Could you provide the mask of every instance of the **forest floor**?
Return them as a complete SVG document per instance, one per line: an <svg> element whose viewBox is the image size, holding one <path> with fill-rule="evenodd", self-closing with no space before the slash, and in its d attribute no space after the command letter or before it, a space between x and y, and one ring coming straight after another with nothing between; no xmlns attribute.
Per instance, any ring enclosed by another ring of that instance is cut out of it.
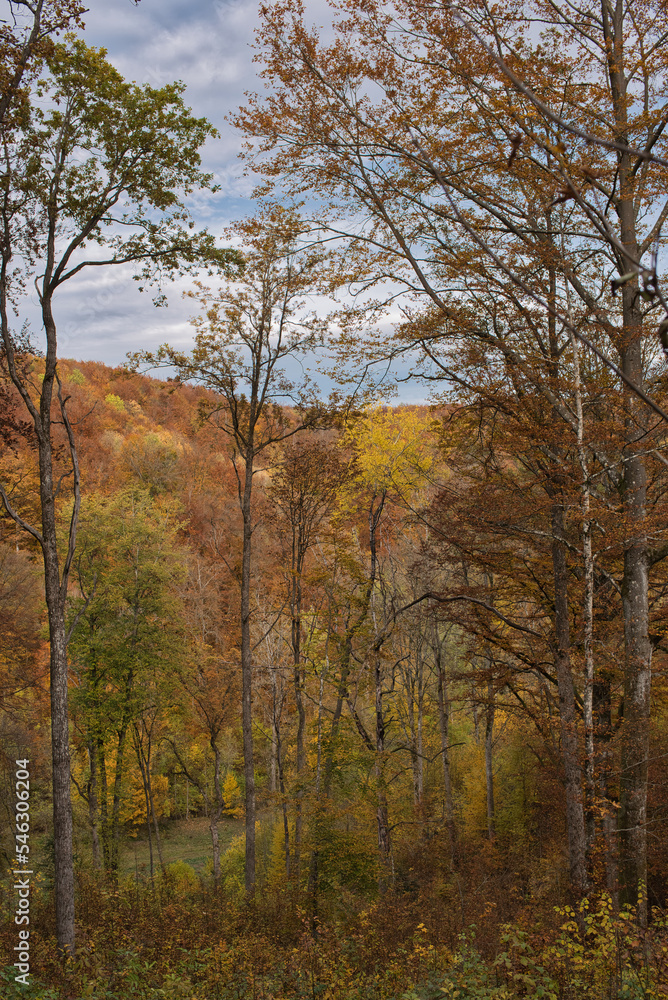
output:
<svg viewBox="0 0 668 1000"><path fill-rule="evenodd" d="M161 831L161 839L165 866L177 862L184 862L190 866L199 874L203 874L207 864L211 865L212 849L209 822L208 817L192 817L188 819L170 820ZM150 856L148 839L140 834L134 839L128 837L124 838L121 850L120 865L121 875L127 875L134 873L147 874L150 869ZM221 855L225 852L234 838L244 830L243 820L232 818L222 818L219 822L219 836ZM154 858L154 867L158 869L158 858L155 840L153 844Z"/></svg>

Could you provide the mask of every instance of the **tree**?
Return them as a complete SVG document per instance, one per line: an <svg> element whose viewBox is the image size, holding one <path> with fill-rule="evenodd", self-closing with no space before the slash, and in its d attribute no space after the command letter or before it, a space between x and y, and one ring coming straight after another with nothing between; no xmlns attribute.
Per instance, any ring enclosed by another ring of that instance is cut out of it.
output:
<svg viewBox="0 0 668 1000"><path fill-rule="evenodd" d="M2 485L0 495L10 516L37 541L42 551L51 653L51 692L56 919L59 949L74 951L74 897L68 725L66 597L75 546L80 497L80 475L75 436L58 372L57 330L53 301L59 288L87 268L135 262L138 279L147 283L202 264L224 268L239 259L233 252L218 250L208 232L190 233L182 197L197 188L210 185L210 178L199 171L199 148L213 130L206 120L193 117L183 104L181 84L158 89L126 83L103 55L76 39L52 47L23 114L3 125L3 161L0 210L0 318L7 369L36 433L39 466L41 526L27 521ZM10 308L20 309L23 289L35 277L46 346L41 384L23 370L10 321ZM65 544L61 547L57 507L68 491L74 501Z"/></svg>
<svg viewBox="0 0 668 1000"><path fill-rule="evenodd" d="M68 28L81 24L80 17L86 10L82 4L68 0L9 0L8 5L12 23L4 22L0 34L0 127L5 124L9 115L20 111L26 97L25 77L36 74L39 70L40 59L52 51L54 35Z"/></svg>
<svg viewBox="0 0 668 1000"><path fill-rule="evenodd" d="M390 344L383 334L363 347L364 363L407 351L454 387L463 383L447 347L464 338L543 400L545 410L573 436L578 422L562 401L559 366L572 334L595 351L623 386L623 434L609 466L624 456L619 484L627 526L621 588L624 620L625 680L620 835L624 899L646 906L638 887L645 881L647 768L651 675L648 585L650 567L665 553L651 542L646 528L647 434L661 447L665 424L650 430L646 402L664 419L658 366L645 331L659 302L646 258L659 252L668 205L665 199L665 112L661 87L666 64L665 17L661 3L647 5L637 17L622 5L586 3L574 20L570 9L539 0L529 8L442 7L400 2L393 5L347 3L330 45L305 26L299 2L265 9L260 38L271 93L252 99L234 120L261 148L257 162L271 187L277 180L294 196L315 190L322 200L313 223L342 239L341 269L364 290L379 288L375 308L404 288L410 302L406 322ZM568 600L559 453L552 457L552 561L559 613L556 653L567 698L569 665ZM516 336L516 323L498 322L495 304L521 318L530 339ZM532 15L546 26L541 40L531 34ZM348 353L361 338L357 327L343 345Z"/></svg>
<svg viewBox="0 0 668 1000"><path fill-rule="evenodd" d="M415 507L418 491L424 486L433 464L424 420L417 414L409 412L394 413L377 410L366 413L348 429L348 439L354 448L359 474L358 484L364 493L362 507L368 517L369 558L367 593L367 607L370 619L365 657L372 671L375 712L374 739L367 734L349 697L348 702L359 732L368 747L374 751L378 801L377 815L379 851L382 865L389 868L391 853L391 830L388 813L388 782L386 773L390 738L385 700L386 690L383 650L401 614L419 602L419 598L404 600L393 576L383 572L382 548L388 549L387 539L382 545L382 533L392 536L392 528L387 526L388 512ZM412 749L413 760L420 751L415 745ZM395 669L405 657L398 655ZM381 889L385 884L385 876L381 875Z"/></svg>
<svg viewBox="0 0 668 1000"><path fill-rule="evenodd" d="M202 734L207 739L213 755L213 799L209 814L212 843L214 882L218 881L220 874L220 849L218 825L224 809L230 807L230 802L226 803L221 772L222 760L221 740L226 728L231 725L236 696L237 676L231 668L228 637L220 626L220 609L218 605L219 582L216 578L216 568L197 557L192 560L182 598L188 614L188 637L190 649L187 663L179 678L180 684L187 695L194 712L186 714L184 739L179 740L170 735L165 737L186 779L198 789L207 803L206 776L198 772L188 756L186 738Z"/></svg>
<svg viewBox="0 0 668 1000"><path fill-rule="evenodd" d="M151 817L157 828L151 790L151 755L158 723L174 695L175 680L185 659L183 615L176 589L185 571L176 536L179 526L175 502L170 499L152 499L146 490L127 488L109 497L91 495L82 505L78 554L73 568L77 594L70 597L68 615L72 669L76 681L72 694L72 718L88 758L87 792L79 789L88 803L94 847L101 829L103 867L116 879L118 874L121 805L127 764L128 736L136 750L146 798L149 841Z"/></svg>
<svg viewBox="0 0 668 1000"><path fill-rule="evenodd" d="M245 892L253 894L255 883L255 785L252 724L252 670L251 609L252 538L254 529L253 482L260 456L270 455L273 446L324 420L307 375L298 383L291 378L287 365L314 351L322 342L325 323L305 311L303 298L323 287L328 271L322 252L298 248L299 220L290 212L276 207L264 217L238 226L239 235L244 239L245 274L237 287L224 287L215 293L199 286L199 298L207 312L194 322L197 330L194 351L189 355L164 345L157 353L140 352L132 356L132 365L175 366L178 381L198 383L213 391L215 397L203 404L203 412L229 439L243 525L242 560L240 579L240 639L246 823L245 869Z"/></svg>
<svg viewBox="0 0 668 1000"><path fill-rule="evenodd" d="M294 866L295 876L299 874L302 827L302 808L305 759L304 737L306 725L306 714L304 702L305 666L302 649L303 582L307 556L317 537L318 529L332 512L339 492L348 475L348 467L335 452L322 441L289 443L284 449L282 460L272 478L268 493L270 501L274 503L278 530L289 553L287 563L288 599L290 611L290 638L293 666L293 684L297 714L296 757L297 784L295 805Z"/></svg>

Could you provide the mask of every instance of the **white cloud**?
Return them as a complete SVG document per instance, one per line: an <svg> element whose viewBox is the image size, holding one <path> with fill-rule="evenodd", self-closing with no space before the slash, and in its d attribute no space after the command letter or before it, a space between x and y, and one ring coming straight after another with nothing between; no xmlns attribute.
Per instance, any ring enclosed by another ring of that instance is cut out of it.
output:
<svg viewBox="0 0 668 1000"><path fill-rule="evenodd" d="M251 198L256 181L244 176L239 154L242 138L225 118L244 102L244 92L263 88L252 46L259 21L258 0L143 0L136 6L129 0L89 0L85 34L88 44L106 47L110 60L127 79L160 87L179 78L187 85L185 100L197 115L206 116L220 132L220 137L209 141L203 151L203 168L212 173L219 192L199 192L192 197L189 205L198 227L206 226L219 237L232 221L245 217L255 211ZM140 294L129 267L115 267L83 272L60 289L54 304L61 356L121 365L128 351L152 349L165 342L186 350L192 343L194 333L189 321L198 304L182 297L193 281L182 278L166 289L169 307L155 309L149 293ZM331 11L325 0L311 0L307 4L307 18L322 27L321 38L325 39L330 32ZM34 331L40 330L37 302L28 300L24 314L32 320ZM412 397L424 398L422 386Z"/></svg>

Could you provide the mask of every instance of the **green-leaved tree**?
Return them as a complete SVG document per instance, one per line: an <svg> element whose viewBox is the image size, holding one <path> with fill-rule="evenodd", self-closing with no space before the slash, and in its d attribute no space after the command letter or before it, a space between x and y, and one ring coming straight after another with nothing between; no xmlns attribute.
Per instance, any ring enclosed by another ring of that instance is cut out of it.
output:
<svg viewBox="0 0 668 1000"><path fill-rule="evenodd" d="M212 234L192 230L184 198L196 189L211 187L211 177L201 172L199 149L214 130L207 120L194 117L183 101L183 86L175 83L159 89L127 83L100 51L73 37L51 48L20 116L9 116L0 126L2 133L2 166L0 176L0 325L9 378L20 395L36 434L39 466L41 524L26 519L5 487L0 484L0 496L9 515L38 542L42 552L49 626L57 942L61 950L74 951L74 895L68 721L66 597L75 546L80 500L80 480L75 437L58 373L58 348L54 301L61 286L88 269L134 263L138 280L149 283L204 265L211 270L227 269L239 261L235 252L217 248ZM44 380L34 382L22 364L10 317L12 308L20 313L23 291L30 282L38 292L45 345ZM63 545L56 507L66 496L73 500L72 515Z"/></svg>

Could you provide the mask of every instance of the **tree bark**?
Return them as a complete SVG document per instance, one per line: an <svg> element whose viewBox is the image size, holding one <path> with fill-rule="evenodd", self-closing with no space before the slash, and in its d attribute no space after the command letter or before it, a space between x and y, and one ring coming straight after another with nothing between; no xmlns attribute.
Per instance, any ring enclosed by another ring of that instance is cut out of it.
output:
<svg viewBox="0 0 668 1000"><path fill-rule="evenodd" d="M297 714L296 759L297 784L295 798L295 821L293 863L295 878L299 878L300 857L302 834L303 784L305 768L304 734L305 730L305 712L303 698L304 679L303 666L301 662L301 621L302 587L301 577L303 566L301 533L293 524L292 557L291 619L291 637L293 660L293 679Z"/></svg>
<svg viewBox="0 0 668 1000"><path fill-rule="evenodd" d="M99 831L98 781L97 765L98 761L97 749L95 740L91 739L88 743L87 748L90 774L88 788L89 819L91 827L91 835L93 862L94 870L100 870L102 866L101 859Z"/></svg>
<svg viewBox="0 0 668 1000"><path fill-rule="evenodd" d="M623 503L625 518L624 569L622 587L625 645L624 672L624 716L622 732L619 822L621 901L637 905L639 920L644 927L647 921L647 894L646 822L651 682L651 644L649 639L648 558L645 523L646 479L645 461L642 455L646 416L639 399L624 386L624 421L625 455L623 478ZM628 141L628 97L624 58L626 8L618 1L614 6L602 5L602 20L616 133L624 144ZM618 194L614 203L620 225L620 235L626 256L618 255L618 267L622 273L632 270L640 257L637 227L638 207L635 202L636 174L629 151L621 150L618 154ZM640 309L638 275L622 286L623 326L619 351L623 373L642 389L644 381L642 350L642 314Z"/></svg>
<svg viewBox="0 0 668 1000"><path fill-rule="evenodd" d="M449 719L450 705L448 694L447 676L443 660L441 643L436 635L434 646L436 658L439 721L444 787L444 817L449 836L451 860L454 867L456 861L456 832L449 757Z"/></svg>
<svg viewBox="0 0 668 1000"><path fill-rule="evenodd" d="M558 502L552 502L552 556L555 593L555 663L559 701L560 732L566 799L566 811L571 889L576 899L582 898L586 890L586 845L582 785L582 769L580 763L576 726L575 694L570 659L570 630L567 586L568 582L565 548L563 541L563 506Z"/></svg>
<svg viewBox="0 0 668 1000"><path fill-rule="evenodd" d="M111 827L111 863L110 867L113 874L117 876L119 866L120 846L120 808L125 757L125 750L129 717L123 721L117 736L117 746L112 806Z"/></svg>
<svg viewBox="0 0 668 1000"><path fill-rule="evenodd" d="M493 736L495 712L495 698L493 680L488 678L487 693L488 698L485 716L485 765L487 821L488 838L492 843L496 837L495 824L493 760ZM487 656L488 666L491 671L490 656Z"/></svg>
<svg viewBox="0 0 668 1000"><path fill-rule="evenodd" d="M253 449L249 447L245 456L245 472L242 498L243 538L241 587L241 660L242 682L242 727L244 762L245 793L245 892L250 897L254 896L256 875L256 854L255 821L256 810L252 721L252 656L250 622L250 596L252 537L252 513L251 506L253 466L254 458Z"/></svg>
<svg viewBox="0 0 668 1000"><path fill-rule="evenodd" d="M609 796L609 780L612 754L611 743L613 732L610 675L602 675L596 680L593 687L594 741L595 770L597 798L601 819L604 862L604 878L606 888L617 909L619 900L616 830L616 809Z"/></svg>
<svg viewBox="0 0 668 1000"><path fill-rule="evenodd" d="M625 421L628 447L624 470L624 502L626 517L626 536L622 590L625 641L624 712L622 727L620 796L619 814L621 902L638 906L638 914L642 927L647 924L647 859L646 826L650 707L651 703L651 643L649 637L648 563L645 527L646 474L644 460L637 453L641 446L637 441L642 435L642 424L636 401L627 392L626 397L627 415ZM628 347L623 356L624 371L637 380L642 381L641 344L638 336Z"/></svg>
<svg viewBox="0 0 668 1000"><path fill-rule="evenodd" d="M211 811L210 824L210 829L212 841L214 884L218 883L220 876L220 850L218 830L218 825L224 806L224 802L220 777L221 756L216 739L212 737L210 741L214 756L214 783L215 805Z"/></svg>
<svg viewBox="0 0 668 1000"><path fill-rule="evenodd" d="M95 748L97 755L97 768L99 776L99 820L102 837L102 860L105 873L110 872L112 851L111 846L111 834L108 811L108 784L104 742L102 738L98 737Z"/></svg>
<svg viewBox="0 0 668 1000"><path fill-rule="evenodd" d="M386 781L385 776L385 722L383 709L382 686L382 663L380 653L376 651L374 666L375 696L376 730L376 757L375 768L378 801L377 810L378 842L381 868L379 878L379 887L382 894L389 888L391 880L391 845Z"/></svg>
<svg viewBox="0 0 668 1000"><path fill-rule="evenodd" d="M55 873L54 877L57 942L59 950L73 955L75 947L74 904L73 828L71 796L68 693L68 670L65 613L68 575L67 566L60 570L55 503L55 487L53 473L53 450L51 434L51 402L56 373L55 326L50 318L50 303L44 303L43 309L48 343L46 366L40 402L39 465L45 588L50 640L50 687Z"/></svg>

